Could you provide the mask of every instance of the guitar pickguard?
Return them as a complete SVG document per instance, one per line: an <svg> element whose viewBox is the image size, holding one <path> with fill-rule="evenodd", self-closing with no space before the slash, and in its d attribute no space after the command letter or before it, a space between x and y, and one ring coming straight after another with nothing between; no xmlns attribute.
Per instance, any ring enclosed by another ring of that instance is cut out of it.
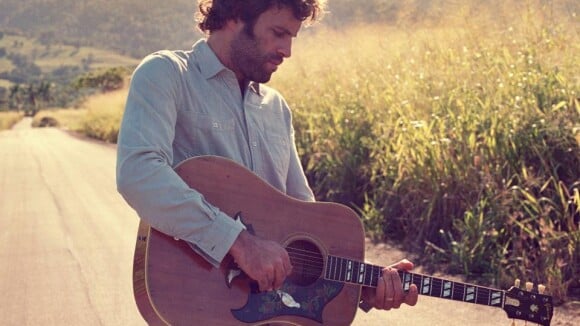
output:
<svg viewBox="0 0 580 326"><path fill-rule="evenodd" d="M242 322L249 323L259 322L283 315L290 315L299 316L311 319L322 324L322 313L326 305L338 295L343 287L344 283L320 279L308 286L298 286L286 281L279 291L259 292L251 291L248 296L248 300L245 306L241 308L231 310L235 318Z"/></svg>

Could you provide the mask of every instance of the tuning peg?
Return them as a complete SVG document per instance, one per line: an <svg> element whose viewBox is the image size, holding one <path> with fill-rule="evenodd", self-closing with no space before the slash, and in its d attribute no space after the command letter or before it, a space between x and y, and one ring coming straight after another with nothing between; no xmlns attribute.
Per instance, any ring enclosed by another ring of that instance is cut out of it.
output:
<svg viewBox="0 0 580 326"><path fill-rule="evenodd" d="M520 287L520 279L515 279L514 284L515 287L518 288Z"/></svg>
<svg viewBox="0 0 580 326"><path fill-rule="evenodd" d="M531 291L533 288L533 283L531 282L526 282L525 286L527 291Z"/></svg>
<svg viewBox="0 0 580 326"><path fill-rule="evenodd" d="M544 294L545 290L546 287L544 286L546 285L540 284L538 286L538 293L540 294Z"/></svg>

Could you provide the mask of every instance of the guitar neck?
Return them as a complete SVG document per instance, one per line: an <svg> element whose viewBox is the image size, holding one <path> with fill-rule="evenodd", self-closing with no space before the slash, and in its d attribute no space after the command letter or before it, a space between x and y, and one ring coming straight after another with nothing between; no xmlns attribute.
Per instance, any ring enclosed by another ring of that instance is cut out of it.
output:
<svg viewBox="0 0 580 326"><path fill-rule="evenodd" d="M495 307L503 308L506 296L505 291L433 277L431 276L408 272L399 270L398 272L402 282L403 288L406 292L410 288L411 284L415 284L419 290L419 294L440 298ZM356 284L369 287L377 287L379 277L381 276L383 267L351 260L344 258L333 256L328 256L325 272L325 278L331 280L347 283Z"/></svg>

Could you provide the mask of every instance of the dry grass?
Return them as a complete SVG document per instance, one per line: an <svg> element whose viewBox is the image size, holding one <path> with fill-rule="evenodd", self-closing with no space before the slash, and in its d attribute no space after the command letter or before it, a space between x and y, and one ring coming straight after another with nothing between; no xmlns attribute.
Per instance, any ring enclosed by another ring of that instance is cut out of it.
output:
<svg viewBox="0 0 580 326"><path fill-rule="evenodd" d="M345 203L358 209L370 235L380 238L388 236L422 252L433 263L445 263L452 270L506 286L515 278L535 280L549 285L557 300L565 300L569 289L580 286L577 277L580 273L580 233L578 221L580 214L580 111L577 100L580 95L580 41L571 26L525 21L519 25L489 28L471 25L417 30L397 30L380 25L356 27L343 31L320 28L308 32L296 41L293 58L283 65L272 81L273 86L281 90L293 109L298 148L310 182L319 199ZM84 106L87 113L81 128L88 136L115 142L127 91L91 97Z"/></svg>
<svg viewBox="0 0 580 326"><path fill-rule="evenodd" d="M12 112L0 112L0 131L3 130L9 129L15 124L19 121L21 120L24 115L23 113L18 112L14 112L10 111Z"/></svg>
<svg viewBox="0 0 580 326"><path fill-rule="evenodd" d="M121 120L124 110L125 103L127 95L127 89L123 89L117 91L100 94L91 97L81 106L88 111L82 122L82 132L90 137L113 143L116 143Z"/></svg>
<svg viewBox="0 0 580 326"><path fill-rule="evenodd" d="M63 109L53 108L39 111L34 117L32 124L33 127L41 127L42 121L52 120L57 125L52 125L64 129L78 132L82 131L82 122L85 118L87 113L87 109ZM46 125L43 127L47 127L51 125Z"/></svg>
<svg viewBox="0 0 580 326"><path fill-rule="evenodd" d="M341 31L320 29L295 44L295 55L273 80L274 86L282 91L294 110L298 147L310 181L319 199L341 202L358 208L370 235L398 240L425 253L434 262L445 262L452 271L485 278L507 285L515 278L539 280L550 285L557 298L564 299L568 288L580 286L574 277L580 273L580 231L577 226L580 213L580 114L577 99L580 94L580 48L577 35L568 26L539 25L516 25L498 29L462 27L404 31L377 26L362 26Z"/></svg>

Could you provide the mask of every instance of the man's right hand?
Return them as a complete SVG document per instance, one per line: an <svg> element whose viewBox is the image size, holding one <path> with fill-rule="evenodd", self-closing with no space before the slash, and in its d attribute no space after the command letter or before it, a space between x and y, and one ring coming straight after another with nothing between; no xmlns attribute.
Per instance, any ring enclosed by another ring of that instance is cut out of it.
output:
<svg viewBox="0 0 580 326"><path fill-rule="evenodd" d="M241 269L251 278L257 282L261 291L270 291L281 287L286 277L291 274L292 266L287 251L277 242L261 239L248 233L247 231L242 231L230 249L229 253Z"/></svg>

